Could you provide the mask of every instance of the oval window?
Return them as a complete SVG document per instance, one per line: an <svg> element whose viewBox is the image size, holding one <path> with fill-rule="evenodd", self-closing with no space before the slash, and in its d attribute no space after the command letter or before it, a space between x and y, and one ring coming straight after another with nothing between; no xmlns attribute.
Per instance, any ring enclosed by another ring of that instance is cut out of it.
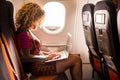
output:
<svg viewBox="0 0 120 80"><path fill-rule="evenodd" d="M64 27L65 19L65 9L64 5L58 2L49 2L47 3L43 6L43 7L45 11L45 20L43 24L42 25L43 30L47 33L50 34L56 34L62 31Z"/></svg>

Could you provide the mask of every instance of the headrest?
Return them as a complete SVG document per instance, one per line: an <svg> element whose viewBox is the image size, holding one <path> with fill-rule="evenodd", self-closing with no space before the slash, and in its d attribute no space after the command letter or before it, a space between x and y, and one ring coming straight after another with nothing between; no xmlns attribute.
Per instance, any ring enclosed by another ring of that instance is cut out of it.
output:
<svg viewBox="0 0 120 80"><path fill-rule="evenodd" d="M82 9L82 15L83 25L86 26L94 26L90 24L92 23L90 22L93 22L93 18L94 9L94 5L91 3L92 4L88 3L90 4L85 4ZM93 23L93 24L94 24L95 23Z"/></svg>
<svg viewBox="0 0 120 80"><path fill-rule="evenodd" d="M0 2L0 11L1 9L0 14L0 29L3 33L3 31L6 32L3 30L7 30L7 29L9 25L8 16L8 11L6 1L2 1L4 2Z"/></svg>
<svg viewBox="0 0 120 80"><path fill-rule="evenodd" d="M85 4L83 7L82 12L87 11L88 11L92 13L93 13L94 8L94 4L90 3L89 4Z"/></svg>
<svg viewBox="0 0 120 80"><path fill-rule="evenodd" d="M94 10L96 11L97 10L102 10L100 9L105 10L112 11L116 10L115 6L112 1L106 0L104 1L100 1L96 3L96 6Z"/></svg>
<svg viewBox="0 0 120 80"><path fill-rule="evenodd" d="M14 17L13 16L14 12L14 8L12 3L10 1L6 1L9 14L8 13L9 26L15 33L14 19L13 20Z"/></svg>
<svg viewBox="0 0 120 80"><path fill-rule="evenodd" d="M101 1L97 3L96 4L96 5L94 9L94 18L96 26L94 27L100 28L100 27L102 24L102 27L101 28L106 29L107 26L108 28L108 24L110 26L117 26L116 23L116 10L115 6L112 1Z"/></svg>
<svg viewBox="0 0 120 80"><path fill-rule="evenodd" d="M13 6L11 2L7 1L2 1L0 4L0 11L1 9L0 14L0 32L1 30L2 34L3 32L6 37L6 39L9 35L9 31L10 27L13 28L14 27L13 14Z"/></svg>
<svg viewBox="0 0 120 80"><path fill-rule="evenodd" d="M7 24L6 23L8 24L8 12L7 8L6 4L7 6L6 1L2 1L1 3L0 1L0 11L1 9L0 14L0 26L3 26ZM0 27L0 28L1 28L2 27Z"/></svg>

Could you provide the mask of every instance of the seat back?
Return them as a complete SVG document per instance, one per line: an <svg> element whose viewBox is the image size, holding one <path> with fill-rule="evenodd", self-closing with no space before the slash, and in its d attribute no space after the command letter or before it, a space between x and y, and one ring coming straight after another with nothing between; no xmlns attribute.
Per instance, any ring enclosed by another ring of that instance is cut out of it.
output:
<svg viewBox="0 0 120 80"><path fill-rule="evenodd" d="M102 56L101 55L99 52L98 45L96 37L95 29L94 22L94 6L95 8L94 4L90 3L88 3L84 5L82 10L82 14L83 28L84 30L86 43L88 47L89 51L89 59L91 64L93 68L93 71L97 71L95 72L99 73L100 77L102 77L102 67L101 63L102 65L101 60ZM94 76L94 72L92 75Z"/></svg>
<svg viewBox="0 0 120 80"><path fill-rule="evenodd" d="M2 40L0 36L0 65L1 63L0 68L0 80L15 80L15 78L14 74L12 70L13 67L12 67L7 55L7 53L5 49L4 42L3 44ZM7 75L7 76L6 77L6 75Z"/></svg>
<svg viewBox="0 0 120 80"><path fill-rule="evenodd" d="M120 43L120 2L117 9L117 23L118 31L119 41Z"/></svg>
<svg viewBox="0 0 120 80"><path fill-rule="evenodd" d="M7 55L9 56L9 60L11 61L13 68L14 69L17 80L21 80L22 75L21 74L20 62L17 56L18 56L17 50L15 50L15 46L13 45L14 43L12 39L13 39L11 34L10 33L10 28L12 28L13 30L14 25L11 20L13 20L13 17L10 15L13 15L11 11L13 11L12 7L13 9L12 3L8 1L3 1L5 2L0 3L0 11L1 9L0 16L0 31L3 35L4 33L4 37L2 34L2 41L3 39L7 52L8 50ZM6 42L5 40L6 38Z"/></svg>
<svg viewBox="0 0 120 80"><path fill-rule="evenodd" d="M94 10L94 4L90 3L86 4L85 4L82 9L82 15L83 27L85 35L85 38L87 46L93 46L96 51L98 50L98 47L95 33L94 20L93 16Z"/></svg>
<svg viewBox="0 0 120 80"><path fill-rule="evenodd" d="M11 63L12 68L11 68L17 80L21 80L24 76L24 74L21 61L20 60L18 52L14 42L13 38L9 38L10 40L9 39L10 43L10 45L8 42L4 34L1 32L1 35L0 35L3 43L5 47L5 49L7 53L6 54L9 59L9 60ZM11 34L11 33L10 32L10 34ZM10 47L11 47L11 48L10 49ZM11 51L11 49L12 49L12 50ZM13 55L13 53L14 53L14 54ZM15 60L17 61L14 61ZM16 64L16 62L17 62L17 63Z"/></svg>
<svg viewBox="0 0 120 80"><path fill-rule="evenodd" d="M114 4L110 1L101 1L97 3L95 7L94 20L95 24L95 28L97 39L98 44L99 48L99 52L105 55L111 56L116 64L117 53L118 55L120 51L119 46L117 26L116 15L116 10Z"/></svg>
<svg viewBox="0 0 120 80"><path fill-rule="evenodd" d="M95 30L97 38L97 39L99 50L100 53L103 54L105 61L106 62L105 65L108 69L111 69L115 71L119 72L120 68L119 69L120 65L120 61L119 60L120 56L119 52L120 54L119 41L118 36L116 16L116 10L115 5L111 2L113 1L106 0L105 1L101 1L97 2L95 7L94 10L94 16Z"/></svg>

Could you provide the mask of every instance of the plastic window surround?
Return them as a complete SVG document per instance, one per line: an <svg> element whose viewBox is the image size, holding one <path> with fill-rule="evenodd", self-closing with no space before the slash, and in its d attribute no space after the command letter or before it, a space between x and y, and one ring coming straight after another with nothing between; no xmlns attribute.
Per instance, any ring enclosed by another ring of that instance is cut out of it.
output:
<svg viewBox="0 0 120 80"><path fill-rule="evenodd" d="M45 20L43 24L42 25L43 31L44 31L49 34L55 34L59 33L64 29L65 17L65 8L63 4L58 2L49 2L47 3L43 6L43 7L45 11Z"/></svg>

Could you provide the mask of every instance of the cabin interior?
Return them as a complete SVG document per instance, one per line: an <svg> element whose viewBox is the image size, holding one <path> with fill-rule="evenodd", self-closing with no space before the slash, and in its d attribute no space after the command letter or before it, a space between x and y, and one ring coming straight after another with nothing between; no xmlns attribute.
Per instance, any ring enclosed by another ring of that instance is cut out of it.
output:
<svg viewBox="0 0 120 80"><path fill-rule="evenodd" d="M0 2L9 1L12 3L14 11L11 13L7 12L10 14L13 14L13 20L14 18L16 13L20 7L26 3L31 2L33 2L44 5L49 2L57 2L62 3L65 7L65 18L63 21L65 22L63 28L61 28L61 31L52 33L52 31L50 32L43 28L43 30L38 29L35 31L32 32L42 41L43 45L43 46L47 46L50 50L51 49L50 45L51 46L63 46L67 44L68 37L69 39L69 41L68 41L70 45L68 50L76 53L81 55L80 56L82 60L82 64L83 80L120 80L120 75L119 73L120 69L120 65L116 65L120 63L120 56L118 53L120 49L119 48L119 41L120 33L119 29L120 25L119 21L120 17L119 12L120 7L119 6L119 0L2 0ZM3 20L5 19L0 19L0 30L2 33L2 29L3 29L1 26L5 25L7 21ZM0 79L13 80L9 78L4 78L6 73L1 73L0 76L1 77ZM97 42L90 42L93 40L89 40L94 37L93 36L89 36L92 34L96 34L96 38L95 36ZM72 80L68 70L64 73L66 73L68 80ZM89 32L89 30L87 34L87 30L93 29L93 26L95 26L94 29L96 32ZM6 32L5 31L9 30L7 28L3 28L5 29L7 30L3 31L4 34L7 35L10 33ZM54 27L50 27L51 30L54 30L55 27L57 30L57 27L52 26ZM0 17L4 18L2 17L3 14L1 10L0 12ZM101 34L106 37L101 37L100 38ZM0 72L3 71L1 67L0 68ZM104 2L104 1L108 1L108 3L104 3ZM107 19L106 20L105 15L107 15ZM99 41L101 40L105 40L103 42ZM57 47L52 48L53 49L59 48ZM98 17L100 19L97 19L97 15ZM110 55L108 56L106 58L106 55ZM1 51L2 54L2 48L0 51ZM1 58L0 58L1 61L3 59ZM0 9L3 10L2 7ZM11 76L13 75L11 72ZM115 58L112 60L110 59ZM103 1L103 4L102 2L100 1ZM116 34L117 36L117 37L115 36ZM4 40L3 43L5 43ZM108 71L112 70L111 71L111 72ZM104 4L103 6L101 5ZM91 7L92 4L92 9ZM94 4L94 9L93 7ZM13 79L16 80L18 79ZM55 79L50 79L53 80ZM105 8L104 6L105 4ZM110 29L109 27L110 25ZM114 29L113 27L114 25ZM71 36L72 34L72 38ZM1 41L0 43L1 45ZM97 43L97 47L96 45ZM72 44L72 48L71 46ZM112 48L111 46L112 44Z"/></svg>

